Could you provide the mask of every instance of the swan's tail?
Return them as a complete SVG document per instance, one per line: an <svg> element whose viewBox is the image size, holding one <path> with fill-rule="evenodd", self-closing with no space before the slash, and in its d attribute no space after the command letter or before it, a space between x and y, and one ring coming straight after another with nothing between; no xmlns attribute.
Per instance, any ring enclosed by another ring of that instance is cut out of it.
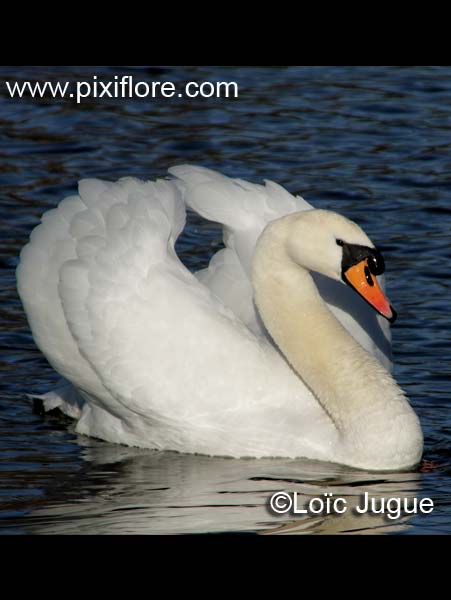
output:
<svg viewBox="0 0 451 600"><path fill-rule="evenodd" d="M74 386L67 380L61 379L57 386L52 390L43 394L27 394L28 398L33 401L39 412L43 409L44 413L57 409L68 416L75 419L79 419L85 402Z"/></svg>

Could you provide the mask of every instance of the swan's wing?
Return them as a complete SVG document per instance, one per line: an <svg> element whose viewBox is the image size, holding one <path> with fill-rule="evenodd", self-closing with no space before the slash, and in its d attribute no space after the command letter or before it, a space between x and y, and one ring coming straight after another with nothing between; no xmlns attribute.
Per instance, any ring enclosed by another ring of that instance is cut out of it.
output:
<svg viewBox="0 0 451 600"><path fill-rule="evenodd" d="M196 212L205 218L222 224L226 248L213 255L208 268L197 273L197 278L217 296L256 334L264 335L264 327L255 308L250 275L252 258L258 237L269 222L290 213L314 208L300 196L294 196L278 184L268 181L264 185L254 184L238 179L232 179L204 167L181 165L169 169L170 173L176 177L186 204ZM381 317L347 286L314 274L320 293L336 316L359 343L379 359L386 368L391 369L391 341L389 323Z"/></svg>
<svg viewBox="0 0 451 600"><path fill-rule="evenodd" d="M270 221L290 213L314 208L300 197L293 196L281 186L271 181L265 181L265 185L255 184L239 179L233 179L203 167L180 165L169 169L169 172L177 178L184 200L189 207L205 218L222 224L224 229L224 240L226 247L232 249L246 274L250 276L252 259L256 242L263 229Z"/></svg>
<svg viewBox="0 0 451 600"><path fill-rule="evenodd" d="M275 182L265 181L265 185L253 184L240 179L232 179L206 168L188 165L181 165L169 169L170 173L176 177L185 202L193 210L208 220L219 222L223 225L223 236L225 247L214 255L208 267L196 273L197 278L218 297L255 333L262 336L264 328L253 301L253 291L250 278L252 257L258 237L269 222L289 213L310 209L313 207L300 197L293 196Z"/></svg>
<svg viewBox="0 0 451 600"><path fill-rule="evenodd" d="M23 248L16 274L18 289L36 343L54 369L81 391L89 394L90 400L101 406L107 406L109 411L121 419L125 413L124 409L112 396L84 351L81 332L77 330L78 338L68 319L68 307L82 301L83 289L66 275L63 282L63 273L69 273L71 265L89 261L105 243L105 232L119 228L128 218L126 207L128 202L140 195L142 183L131 178L125 178L117 183L112 183L95 180L84 180L79 183L79 194L64 199L56 208L44 213L41 224L32 231L29 243ZM170 195L166 200L165 207L171 226L167 222L156 222L155 227L162 226L162 235L166 235L170 250L175 258L174 243L185 223L185 208ZM74 403L75 391L64 383L53 392L41 396L47 409L59 405L69 414L80 411L81 397ZM84 307L79 306L71 314L72 321L80 320L77 325L88 330L90 325L81 315ZM74 297L67 299L68 294L72 293Z"/></svg>

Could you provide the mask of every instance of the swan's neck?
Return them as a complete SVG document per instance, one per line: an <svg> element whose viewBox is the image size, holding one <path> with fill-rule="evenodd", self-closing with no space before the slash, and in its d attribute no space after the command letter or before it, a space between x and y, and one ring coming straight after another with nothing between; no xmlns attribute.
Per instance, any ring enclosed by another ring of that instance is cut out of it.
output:
<svg viewBox="0 0 451 600"><path fill-rule="evenodd" d="M413 465L421 459L422 435L418 420L402 391L385 368L354 339L334 316L322 299L309 272L291 260L285 248L283 228L270 226L262 235L257 245L253 266L253 282L257 307L270 334L288 361L312 392L333 421L341 436L343 445L361 454L363 467L380 466L371 463L386 460L389 469L393 463L393 452L402 453L402 460Z"/></svg>

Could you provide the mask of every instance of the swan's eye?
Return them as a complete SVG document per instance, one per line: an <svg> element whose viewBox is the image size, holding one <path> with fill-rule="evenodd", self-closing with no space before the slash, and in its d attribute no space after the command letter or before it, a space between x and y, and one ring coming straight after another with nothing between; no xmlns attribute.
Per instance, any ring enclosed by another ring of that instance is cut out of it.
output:
<svg viewBox="0 0 451 600"><path fill-rule="evenodd" d="M370 270L368 266L365 266L364 268L364 272L367 283L371 286L374 286L374 282L371 276Z"/></svg>
<svg viewBox="0 0 451 600"><path fill-rule="evenodd" d="M342 246L344 245L344 243L341 239L337 239L336 241L337 245Z"/></svg>

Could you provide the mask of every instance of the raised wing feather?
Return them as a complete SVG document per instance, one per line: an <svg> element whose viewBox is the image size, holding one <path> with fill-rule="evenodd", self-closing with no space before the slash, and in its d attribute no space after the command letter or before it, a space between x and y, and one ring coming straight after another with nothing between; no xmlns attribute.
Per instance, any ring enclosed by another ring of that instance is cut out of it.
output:
<svg viewBox="0 0 451 600"><path fill-rule="evenodd" d="M71 196L62 201L57 208L44 214L40 225L33 230L28 244L23 248L16 274L19 294L23 303L33 334L34 340L54 369L81 389L89 389L99 398L109 395L88 362L82 355L67 324L59 292L59 277L61 267L68 261L76 258L76 240L71 233L71 227L77 223L81 226L82 221L81 216L87 207L80 196ZM77 409L76 397L69 393L67 403ZM90 230L90 225L86 222L85 227Z"/></svg>
<svg viewBox="0 0 451 600"><path fill-rule="evenodd" d="M232 179L201 166L181 165L169 169L170 173L176 177L185 202L190 208L205 218L222 224L225 248L214 255L208 267L195 274L199 280L210 289L257 335L265 335L265 329L255 307L253 300L253 290L250 277L252 259L257 239L267 224L271 221L289 213L310 209L313 207L300 197L293 196L276 183L265 181L265 185L254 184L240 179Z"/></svg>

